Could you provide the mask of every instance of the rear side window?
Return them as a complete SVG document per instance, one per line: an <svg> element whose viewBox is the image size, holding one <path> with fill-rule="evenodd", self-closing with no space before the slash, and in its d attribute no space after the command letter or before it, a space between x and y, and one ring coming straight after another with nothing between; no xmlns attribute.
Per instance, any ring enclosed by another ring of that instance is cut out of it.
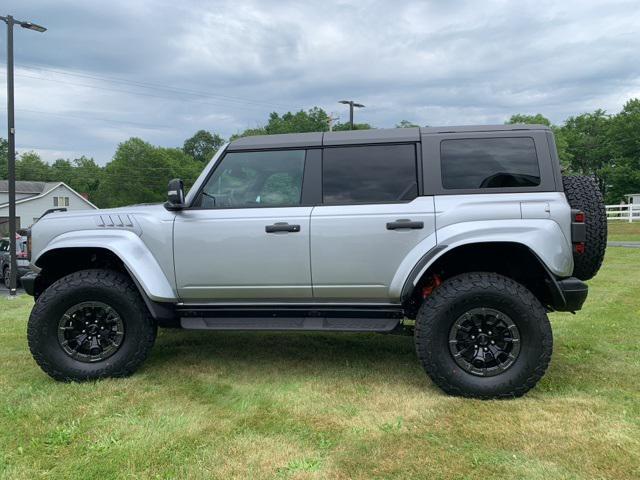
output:
<svg viewBox="0 0 640 480"><path fill-rule="evenodd" d="M323 202L330 204L375 203L410 201L418 195L415 145L378 145L372 146L325 148L323 155Z"/></svg>
<svg viewBox="0 0 640 480"><path fill-rule="evenodd" d="M519 187L531 187L540 185L540 174L536 152L533 139L525 137L517 138L494 138L445 140L441 142L441 164L443 187L447 189L481 189Z"/></svg>

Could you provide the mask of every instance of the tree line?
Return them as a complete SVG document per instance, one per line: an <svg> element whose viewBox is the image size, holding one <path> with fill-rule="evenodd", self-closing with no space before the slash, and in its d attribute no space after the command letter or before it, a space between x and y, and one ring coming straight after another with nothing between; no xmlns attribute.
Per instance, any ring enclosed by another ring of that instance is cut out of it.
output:
<svg viewBox="0 0 640 480"><path fill-rule="evenodd" d="M141 203L155 203L165 200L167 181L172 178L182 178L188 188L193 183L203 168L225 141L219 134L200 129L179 148L158 147L134 137L119 144L111 161L102 167L92 158L83 156L73 159L58 159L50 164L43 161L36 152L26 152L19 155L16 164L16 179L21 180L64 182L80 193L86 193L92 202L102 208ZM601 109L568 118L562 125L553 125L543 114L529 115L517 114L508 119L507 124L530 123L547 125L554 130L560 160L565 174L592 175L596 177L608 203L617 203L623 199L625 194L640 192L640 99L630 99L618 114L609 114ZM315 107L305 111L280 113L272 112L264 126L247 129L231 136L230 140L244 136L325 131L329 129L329 115L321 108ZM0 138L0 178L7 178L7 141ZM347 123L337 123L331 128L338 131L350 129ZM416 127L414 123L403 119L396 127ZM356 123L354 129L369 129L374 127L365 123Z"/></svg>

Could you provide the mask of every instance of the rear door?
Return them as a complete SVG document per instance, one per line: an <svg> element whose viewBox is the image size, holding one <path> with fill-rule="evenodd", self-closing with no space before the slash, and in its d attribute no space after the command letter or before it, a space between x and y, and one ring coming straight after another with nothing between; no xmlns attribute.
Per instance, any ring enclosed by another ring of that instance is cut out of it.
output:
<svg viewBox="0 0 640 480"><path fill-rule="evenodd" d="M390 294L391 283L409 253L422 241L426 250L435 245L433 197L419 196L417 144L410 143L328 147L323 150L322 169L322 204L313 209L311 221L311 266L314 298L321 301L352 302L387 302L399 300Z"/></svg>

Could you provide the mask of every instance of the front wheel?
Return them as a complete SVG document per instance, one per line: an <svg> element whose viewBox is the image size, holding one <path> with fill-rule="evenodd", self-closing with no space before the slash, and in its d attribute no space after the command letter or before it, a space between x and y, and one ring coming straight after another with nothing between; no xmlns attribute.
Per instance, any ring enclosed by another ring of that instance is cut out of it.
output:
<svg viewBox="0 0 640 480"><path fill-rule="evenodd" d="M524 286L506 277L493 273L464 273L447 280L430 295L418 312L415 330L415 343L418 357L428 375L441 389L450 394L484 399L515 397L523 395L537 383L546 371L552 352L552 332L544 307Z"/></svg>
<svg viewBox="0 0 640 480"><path fill-rule="evenodd" d="M28 326L28 341L31 352L38 365L54 379L64 381L80 381L108 377L120 377L129 375L135 371L146 358L155 340L157 328L132 280L122 273L106 270L84 270L65 276L46 289L36 302L30 316Z"/></svg>

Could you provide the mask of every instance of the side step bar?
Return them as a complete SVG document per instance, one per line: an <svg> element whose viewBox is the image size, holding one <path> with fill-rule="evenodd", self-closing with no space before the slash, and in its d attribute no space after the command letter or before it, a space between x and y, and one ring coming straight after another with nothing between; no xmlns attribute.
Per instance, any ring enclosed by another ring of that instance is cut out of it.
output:
<svg viewBox="0 0 640 480"><path fill-rule="evenodd" d="M287 308L227 308L206 307L198 308L178 307L178 313L181 327L185 329L204 330L253 330L276 331L330 331L363 332L389 332L395 329L404 317L402 309L398 308L307 308L301 307Z"/></svg>

